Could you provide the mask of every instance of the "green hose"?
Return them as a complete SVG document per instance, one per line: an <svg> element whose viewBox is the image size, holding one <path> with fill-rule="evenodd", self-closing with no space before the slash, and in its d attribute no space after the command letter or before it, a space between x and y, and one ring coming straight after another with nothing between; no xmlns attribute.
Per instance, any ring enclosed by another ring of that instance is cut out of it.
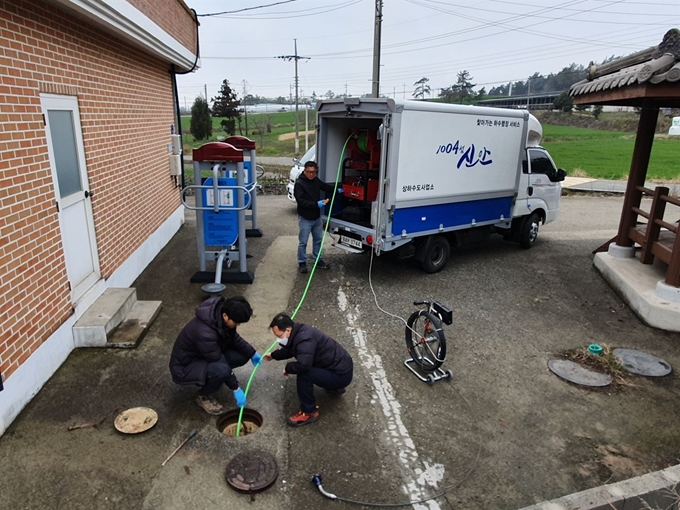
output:
<svg viewBox="0 0 680 510"><path fill-rule="evenodd" d="M296 308L291 316L294 319L306 297L309 288L319 259L320 259L329 225L328 220L325 226L320 249L311 271L305 288L302 296ZM338 184L338 180L341 174L342 167L342 163L347 145L353 135L351 135L345 140L339 161L334 188L330 204L330 211L332 211L334 202L337 192ZM236 437L240 437L241 425L245 406L241 407L239 414L236 431ZM245 394L247 398L253 378L259 367L259 364L252 371L245 389ZM262 359L271 352L277 345L276 339L263 354Z"/></svg>
<svg viewBox="0 0 680 510"><path fill-rule="evenodd" d="M367 153L369 152L367 145L368 139L368 133L367 131L363 131L358 135L357 142L357 146L362 152Z"/></svg>

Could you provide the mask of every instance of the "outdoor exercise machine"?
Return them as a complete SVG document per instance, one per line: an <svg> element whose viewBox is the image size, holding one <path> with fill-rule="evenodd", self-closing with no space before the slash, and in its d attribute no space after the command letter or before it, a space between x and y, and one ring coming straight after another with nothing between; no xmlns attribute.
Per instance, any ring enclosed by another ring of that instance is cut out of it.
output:
<svg viewBox="0 0 680 510"><path fill-rule="evenodd" d="M207 294L218 294L226 288L225 283L253 283L254 273L247 269L247 248L245 211L251 206L254 193L255 181L246 186L243 151L225 142L211 142L193 150L194 184L185 187L182 191L182 203L187 209L196 210L197 238L197 246L199 262L199 270L189 279L193 283L207 283L202 288ZM187 202L187 193L189 189L193 191L195 202L194 206ZM206 264L208 260L215 261L215 272L207 271ZM238 262L238 270L224 271L224 265L229 269L234 262ZM209 173L210 177L203 180L203 172Z"/></svg>
<svg viewBox="0 0 680 510"><path fill-rule="evenodd" d="M249 159L244 161L245 181L245 185L251 193L251 201L249 209L246 212L245 221L250 223L250 228L246 228L245 233L246 237L262 237L262 230L258 228L257 219L257 188L258 168L262 168L256 165L256 142L246 137L240 136L231 136L224 140L224 142L242 150L245 156Z"/></svg>

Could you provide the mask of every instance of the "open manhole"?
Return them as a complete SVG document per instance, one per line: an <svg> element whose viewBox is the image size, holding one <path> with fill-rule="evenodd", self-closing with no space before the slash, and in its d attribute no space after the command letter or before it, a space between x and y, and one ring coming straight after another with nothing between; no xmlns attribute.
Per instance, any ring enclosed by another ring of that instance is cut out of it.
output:
<svg viewBox="0 0 680 510"><path fill-rule="evenodd" d="M260 413L252 409L244 408L242 416L240 437L251 434L258 430L263 425L263 419ZM217 420L217 427L220 432L229 437L236 437L237 428L240 409L236 409L227 412Z"/></svg>
<svg viewBox="0 0 680 510"><path fill-rule="evenodd" d="M226 480L231 487L240 492L257 492L265 489L273 484L278 475L278 466L275 459L271 454L261 451L247 451L237 455L228 463L225 474Z"/></svg>

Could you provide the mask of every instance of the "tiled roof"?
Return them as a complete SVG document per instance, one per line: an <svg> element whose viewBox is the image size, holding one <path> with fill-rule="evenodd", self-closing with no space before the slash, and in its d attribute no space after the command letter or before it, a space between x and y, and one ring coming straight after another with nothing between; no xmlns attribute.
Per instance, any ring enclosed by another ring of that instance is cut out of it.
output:
<svg viewBox="0 0 680 510"><path fill-rule="evenodd" d="M591 62L587 78L571 86L569 93L573 97L596 92L605 91L644 83L658 84L664 82L680 82L680 29L671 29L664 36L662 42L658 45L625 57L597 66Z"/></svg>

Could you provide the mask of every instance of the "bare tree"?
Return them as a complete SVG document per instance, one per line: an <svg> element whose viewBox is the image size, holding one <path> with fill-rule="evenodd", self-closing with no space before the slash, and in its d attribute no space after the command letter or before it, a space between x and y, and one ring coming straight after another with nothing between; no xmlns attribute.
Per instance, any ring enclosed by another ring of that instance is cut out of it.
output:
<svg viewBox="0 0 680 510"><path fill-rule="evenodd" d="M269 126L271 126L271 114L258 114L251 117L252 121L255 126L256 130L256 134L259 138L259 150L264 149L264 138Z"/></svg>

